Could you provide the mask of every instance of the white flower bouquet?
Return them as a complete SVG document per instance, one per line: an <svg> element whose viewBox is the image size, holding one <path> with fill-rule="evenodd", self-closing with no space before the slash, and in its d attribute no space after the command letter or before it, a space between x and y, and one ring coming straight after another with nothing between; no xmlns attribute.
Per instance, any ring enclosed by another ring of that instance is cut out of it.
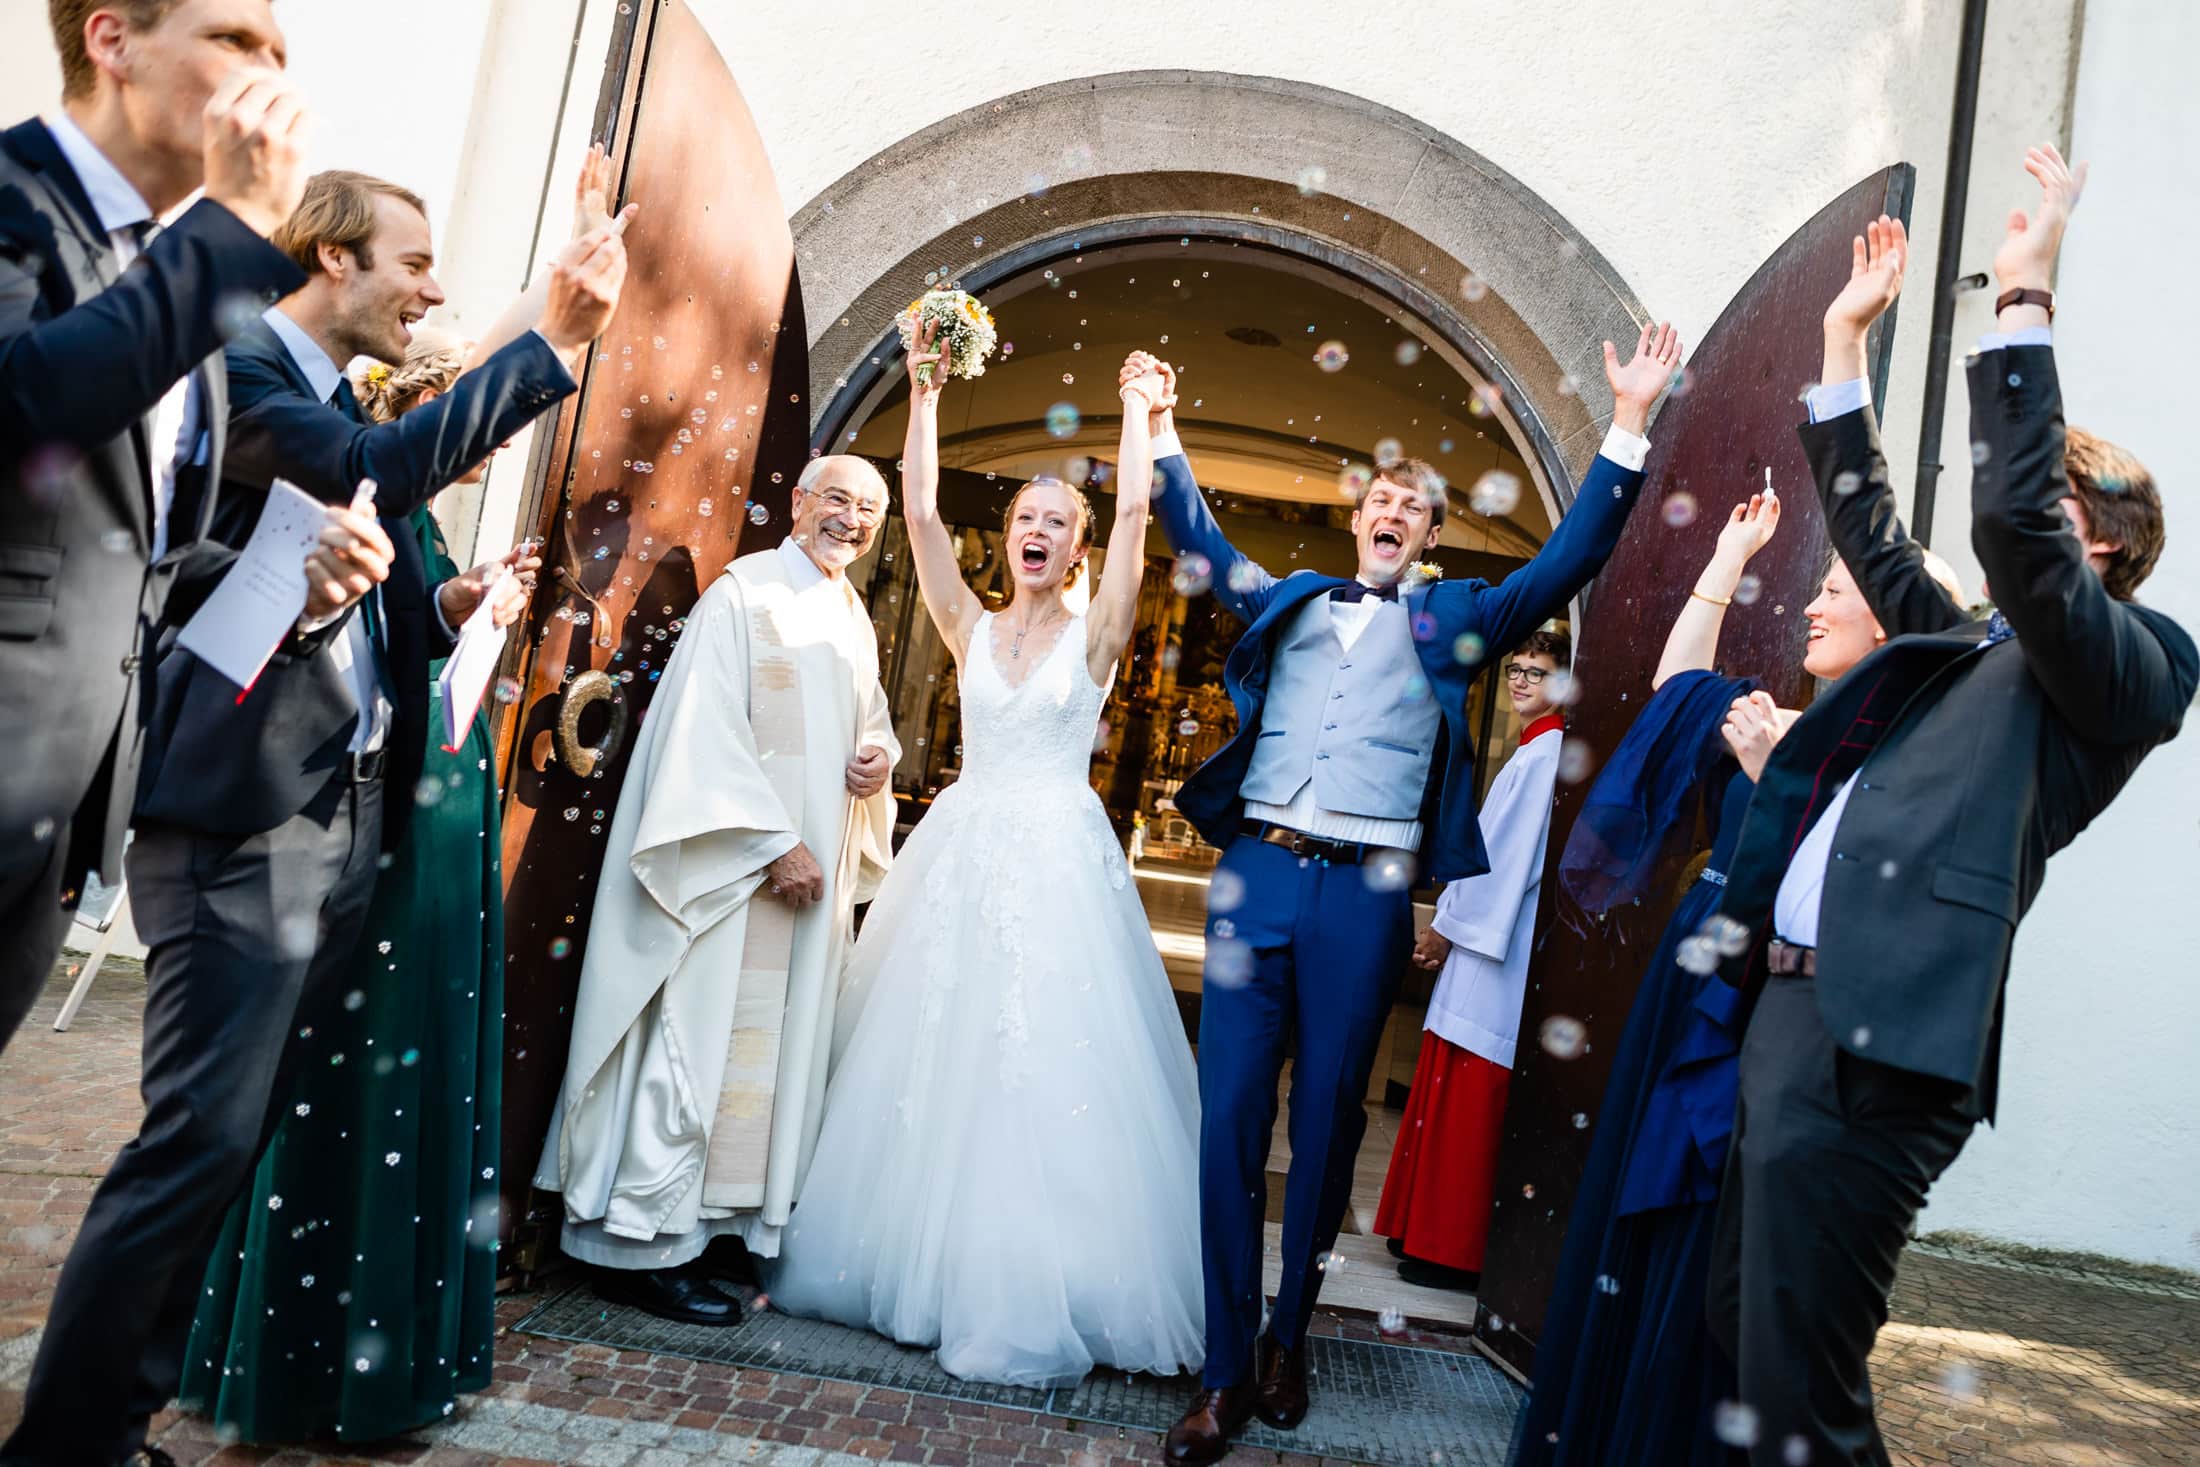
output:
<svg viewBox="0 0 2200 1467"><path fill-rule="evenodd" d="M944 350L949 376L969 378L984 374L986 358L992 354L998 339L992 315L977 299L963 290L929 290L898 316L897 324L905 351L913 351L927 325L931 328L934 350ZM921 364L917 369L919 380L929 386L933 364Z"/></svg>

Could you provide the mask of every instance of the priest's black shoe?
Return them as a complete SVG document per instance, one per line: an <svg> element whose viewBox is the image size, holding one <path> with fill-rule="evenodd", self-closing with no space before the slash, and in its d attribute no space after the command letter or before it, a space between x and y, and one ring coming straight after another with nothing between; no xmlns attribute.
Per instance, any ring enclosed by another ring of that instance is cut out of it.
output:
<svg viewBox="0 0 2200 1467"><path fill-rule="evenodd" d="M1397 1271L1402 1280L1412 1284L1440 1290L1470 1292L1478 1288L1481 1276L1479 1272L1452 1268L1407 1256L1398 1264Z"/></svg>
<svg viewBox="0 0 2200 1467"><path fill-rule="evenodd" d="M741 1287L762 1288L762 1282L757 1262L744 1242L736 1237L725 1235L712 1240L701 1257L693 1267L713 1283L728 1289Z"/></svg>
<svg viewBox="0 0 2200 1467"><path fill-rule="evenodd" d="M608 1301L633 1307L656 1317L677 1323L708 1326L733 1326L743 1322L741 1304L712 1286L702 1274L684 1266L675 1269L649 1270L593 1269L591 1283L596 1293Z"/></svg>

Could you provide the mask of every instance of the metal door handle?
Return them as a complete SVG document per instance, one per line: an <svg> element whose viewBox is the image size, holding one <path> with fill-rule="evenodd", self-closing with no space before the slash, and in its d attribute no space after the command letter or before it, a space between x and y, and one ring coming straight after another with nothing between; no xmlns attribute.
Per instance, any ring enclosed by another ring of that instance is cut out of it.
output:
<svg viewBox="0 0 2200 1467"><path fill-rule="evenodd" d="M573 678L562 693L557 725L557 736L561 757L568 767L583 778L592 774L603 761L612 756L625 738L629 717L626 704L615 697L617 685L607 672L592 669ZM610 710L606 730L597 744L584 743L579 736L579 722L589 707L599 702L609 702Z"/></svg>

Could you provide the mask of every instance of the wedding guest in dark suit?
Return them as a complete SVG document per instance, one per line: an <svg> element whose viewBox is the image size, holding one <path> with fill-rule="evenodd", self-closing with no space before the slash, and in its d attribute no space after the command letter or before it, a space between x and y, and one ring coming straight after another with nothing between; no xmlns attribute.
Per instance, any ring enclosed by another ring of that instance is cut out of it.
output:
<svg viewBox="0 0 2200 1467"><path fill-rule="evenodd" d="M300 142L306 109L281 72L286 49L267 0L48 0L65 85L61 111L0 132L0 688L0 882L0 1048L5 1046L50 973L87 872L115 881L138 768L143 667L179 555L205 529L200 519L170 515L179 480L220 473L225 447L224 322L253 313L303 282L300 270L265 239L294 208L304 181ZM163 228L156 221L203 186L205 197Z"/></svg>
<svg viewBox="0 0 2200 1467"><path fill-rule="evenodd" d="M1802 434L1835 545L1891 639L1813 703L1771 750L1741 830L1723 903L1733 980L1762 987L1742 1046L1737 1119L1724 1182L1710 1310L1739 1367L1741 1408L1731 1438L1748 1438L1754 1463L1886 1463L1866 1369L1910 1225L1932 1185L1994 1106L2005 984L2015 929L2039 891L2048 861L2108 806L2151 750L2175 736L2200 684L2200 651L2178 624L2134 599L2164 544L2161 499L2147 470L2129 453L2064 422L2050 326L2055 255L2083 183L2052 148L2033 149L2024 165L2042 187L2036 214L2014 213L1996 257L1998 327L1970 363L1973 457L1972 542L1999 610L1976 622L1934 580L1897 514L1863 372L1865 332L1899 292L1907 244L1901 224L1882 218L1856 243L1852 279L1826 313L1826 365ZM1763 709L1740 701L1729 718L1745 740L1764 722Z"/></svg>
<svg viewBox="0 0 2200 1467"><path fill-rule="evenodd" d="M148 1420L173 1395L209 1249L272 1132L295 1065L346 1060L315 1046L315 1015L330 1001L362 929L381 854L401 837L421 770L430 712L428 667L514 554L431 586L423 549L406 516L575 387L567 366L601 330L616 305L626 266L620 224L608 223L560 254L541 299L540 325L521 332L430 404L380 426L369 423L338 365L360 355L401 364L414 322L438 301L428 223L414 195L361 174L319 174L275 239L309 279L229 348L231 448L206 550L183 569L163 627L129 875L138 930L149 946L143 1125L105 1175L62 1273L8 1461L110 1462L142 1449ZM245 694L176 644L174 631L220 580L278 475L331 502L349 500L361 479L377 479L387 579L356 604L308 616Z"/></svg>

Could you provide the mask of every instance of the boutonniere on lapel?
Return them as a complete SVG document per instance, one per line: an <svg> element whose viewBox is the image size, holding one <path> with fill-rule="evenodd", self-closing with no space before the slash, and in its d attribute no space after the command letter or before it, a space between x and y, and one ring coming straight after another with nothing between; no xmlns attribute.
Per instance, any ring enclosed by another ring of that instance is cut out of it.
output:
<svg viewBox="0 0 2200 1467"><path fill-rule="evenodd" d="M1444 573L1441 566L1431 561L1417 561L1408 566L1402 577L1402 589L1408 593L1424 589L1440 580Z"/></svg>

